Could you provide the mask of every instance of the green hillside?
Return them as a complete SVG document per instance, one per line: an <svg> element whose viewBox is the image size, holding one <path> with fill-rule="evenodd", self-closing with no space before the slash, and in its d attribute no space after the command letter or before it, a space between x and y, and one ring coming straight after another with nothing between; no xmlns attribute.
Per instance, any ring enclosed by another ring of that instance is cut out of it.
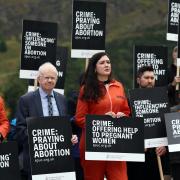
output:
<svg viewBox="0 0 180 180"><path fill-rule="evenodd" d="M6 44L7 48L7 52L0 52L0 92L5 97L7 106L9 107L13 115L14 113L17 100L21 94L25 92L27 88L26 80L19 79L18 75L20 60L22 23L22 19L30 19L34 20L58 22L58 45L69 47L69 56L68 60L66 81L65 88L66 95L70 90L78 88L77 80L80 73L84 71L85 61L84 59L70 59L71 37L72 7L72 0L15 0L17 1L11 0L8 1L0 0L0 35ZM105 0L102 2L107 2L107 13L106 36L106 49L109 54L112 61L114 74L117 79L121 80L127 89L132 87L132 78L133 47L135 44L144 45L167 45L170 51L175 42L166 42L166 29L168 1L162 0Z"/></svg>

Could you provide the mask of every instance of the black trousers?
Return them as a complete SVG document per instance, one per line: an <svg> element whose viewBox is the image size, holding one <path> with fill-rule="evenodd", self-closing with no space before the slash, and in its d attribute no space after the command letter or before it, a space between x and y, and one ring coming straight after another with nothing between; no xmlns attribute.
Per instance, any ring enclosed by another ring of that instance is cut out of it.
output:
<svg viewBox="0 0 180 180"><path fill-rule="evenodd" d="M160 176L159 172L157 159L156 156L154 149L148 149L148 150L145 154L145 162L127 162L128 178L128 180L160 180Z"/></svg>
<svg viewBox="0 0 180 180"><path fill-rule="evenodd" d="M26 172L25 173L22 169L20 173L21 173L21 180L32 180L31 175Z"/></svg>
<svg viewBox="0 0 180 180"><path fill-rule="evenodd" d="M180 164L178 163L174 164L172 164L171 167L171 169L173 180L180 180Z"/></svg>
<svg viewBox="0 0 180 180"><path fill-rule="evenodd" d="M82 166L81 168L80 158L74 158L75 168L76 176L76 180L84 180L83 171Z"/></svg>

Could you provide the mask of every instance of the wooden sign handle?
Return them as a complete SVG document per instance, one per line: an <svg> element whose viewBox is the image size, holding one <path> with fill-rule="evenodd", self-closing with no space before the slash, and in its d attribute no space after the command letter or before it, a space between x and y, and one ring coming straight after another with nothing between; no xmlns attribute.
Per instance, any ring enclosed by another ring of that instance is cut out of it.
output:
<svg viewBox="0 0 180 180"><path fill-rule="evenodd" d="M87 58L86 57L85 66L85 72L87 68L89 63L89 59Z"/></svg>
<svg viewBox="0 0 180 180"><path fill-rule="evenodd" d="M176 76L178 76L179 78L180 74L180 66L177 66ZM176 86L176 90L179 90L179 83L177 83Z"/></svg>
<svg viewBox="0 0 180 180"><path fill-rule="evenodd" d="M37 88L38 82L36 78L34 81L34 90L38 89Z"/></svg>
<svg viewBox="0 0 180 180"><path fill-rule="evenodd" d="M160 156L157 155L158 169L159 167L160 179L163 180L164 180L164 177L162 167Z"/></svg>

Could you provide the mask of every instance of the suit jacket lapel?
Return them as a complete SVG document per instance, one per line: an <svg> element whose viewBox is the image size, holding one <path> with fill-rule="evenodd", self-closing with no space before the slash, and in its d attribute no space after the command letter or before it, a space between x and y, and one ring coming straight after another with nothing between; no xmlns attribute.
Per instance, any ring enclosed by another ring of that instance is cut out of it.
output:
<svg viewBox="0 0 180 180"><path fill-rule="evenodd" d="M61 108L62 104L58 95L55 91L54 94L54 95L56 102L59 113L59 116L62 116L62 106Z"/></svg>
<svg viewBox="0 0 180 180"><path fill-rule="evenodd" d="M37 111L36 111L38 114L38 116L43 116L42 104L40 96L39 90L35 90L37 91L34 91L34 99L35 105L34 109L35 107Z"/></svg>

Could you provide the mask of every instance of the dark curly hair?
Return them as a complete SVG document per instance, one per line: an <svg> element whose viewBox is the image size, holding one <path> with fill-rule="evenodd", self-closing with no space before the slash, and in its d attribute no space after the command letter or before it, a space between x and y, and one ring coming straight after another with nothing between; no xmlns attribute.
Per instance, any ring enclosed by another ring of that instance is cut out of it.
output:
<svg viewBox="0 0 180 180"><path fill-rule="evenodd" d="M145 72L147 71L154 72L153 67L151 66L143 66L140 68L139 69L137 72L137 77L140 78L144 73Z"/></svg>
<svg viewBox="0 0 180 180"><path fill-rule="evenodd" d="M105 95L105 91L103 82L102 85L97 78L97 73L95 72L96 66L97 63L100 58L106 55L107 56L108 56L107 53L103 52L100 52L95 54L89 59L89 63L82 82L82 85L84 85L84 92L81 99L89 101L94 101L96 102ZM108 80L112 81L112 72L108 78Z"/></svg>

